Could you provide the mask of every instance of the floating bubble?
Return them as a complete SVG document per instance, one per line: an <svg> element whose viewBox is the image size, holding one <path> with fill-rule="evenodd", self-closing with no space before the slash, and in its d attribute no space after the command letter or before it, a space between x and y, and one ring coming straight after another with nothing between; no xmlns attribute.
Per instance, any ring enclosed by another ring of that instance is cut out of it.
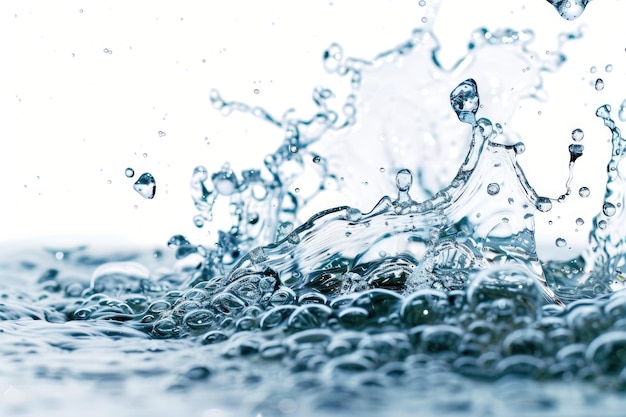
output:
<svg viewBox="0 0 626 417"><path fill-rule="evenodd" d="M141 196L147 199L153 199L155 195L156 189L156 183L154 177L149 173L143 173L135 183L133 187Z"/></svg>

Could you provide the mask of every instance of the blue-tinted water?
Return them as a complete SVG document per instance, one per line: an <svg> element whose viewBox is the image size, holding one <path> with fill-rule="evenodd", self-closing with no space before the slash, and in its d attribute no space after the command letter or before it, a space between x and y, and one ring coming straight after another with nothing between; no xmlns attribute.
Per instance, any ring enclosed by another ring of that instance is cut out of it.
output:
<svg viewBox="0 0 626 417"><path fill-rule="evenodd" d="M322 54L326 71L351 80L348 95L333 102L334 92L318 87L312 94L318 111L309 118L276 117L263 109L224 99L216 89L209 94L212 105L222 113L247 112L281 129L285 140L273 154L259 156L259 167L239 173L226 164L219 170L196 166L190 183L197 214L193 220L200 229L213 220L218 201L226 200L231 224L222 228L216 245L173 235L164 248L22 247L7 244L0 262L0 386L2 415L188 415L192 416L381 415L493 416L522 415L619 415L626 404L626 297L624 293L623 168L624 141L608 105L596 109L597 123L604 124L612 145L604 200L594 219L588 247L579 257L566 261L543 259L536 252L535 215L588 196L588 189L571 187L579 158L584 158L589 137L580 129L571 130L569 177L560 195L538 195L517 160L526 146L500 122L510 120L522 98L541 97L543 72L558 71L567 58L560 50L539 60L527 47L532 32L477 30L472 36L467 56L449 70L436 61L437 41L426 24L403 43L368 60L348 57L337 43ZM515 75L515 89L480 84L499 75L493 62L505 62L525 70ZM146 172L132 186L145 199L159 198L158 179ZM306 208L337 192L356 202L307 214ZM587 2L551 2L567 20L578 18ZM362 191L379 202L365 208L358 203ZM362 180L362 189L344 186L356 178ZM131 166L121 174L133 179L136 173ZM565 247L568 241L559 237L554 246ZM482 114L486 102L495 114ZM349 166L347 155L361 162ZM562 38L573 43L578 34Z"/></svg>

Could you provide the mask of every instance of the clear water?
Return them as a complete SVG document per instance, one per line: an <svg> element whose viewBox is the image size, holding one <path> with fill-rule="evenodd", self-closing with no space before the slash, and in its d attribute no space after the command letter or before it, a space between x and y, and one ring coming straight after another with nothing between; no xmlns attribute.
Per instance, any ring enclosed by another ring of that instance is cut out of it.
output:
<svg viewBox="0 0 626 417"><path fill-rule="evenodd" d="M246 112L281 129L285 137L277 151L259 158L259 168L237 173L227 163L217 171L197 166L191 179L191 194L198 214L192 220L200 229L213 219L223 200L232 223L221 230L216 246L173 235L165 248L118 248L114 251L88 247L5 247L0 265L0 378L2 415L113 415L153 416L173 413L192 416L383 415L496 416L620 415L626 404L626 294L623 289L626 258L624 223L624 140L607 104L596 109L597 123L604 124L612 145L604 200L595 217L587 249L578 257L566 261L540 258L535 247L535 215L590 195L587 187L571 190L578 160L584 157L589 135L577 128L571 131L569 176L560 195L538 196L516 160L526 146L500 122L511 119L521 99L542 96L542 72L559 70L567 58L562 50L545 56L541 62L527 47L531 32L476 30L465 57L449 70L436 61L437 41L426 24L399 46L368 60L348 57L336 43L323 52L325 71L350 80L350 90L338 105L333 92L320 87L312 93L318 111L304 120L287 113L280 119L261 108L222 98L216 90L211 93L212 106L223 113ZM523 68L515 90L485 87L475 79L494 77L495 61ZM307 214L307 208L337 192L356 203ZM156 196L156 179L143 172L132 187L147 200ZM568 21L579 16L588 2L551 2ZM497 103L493 114L483 114L481 103ZM559 236L554 247L567 247L567 240ZM598 78L594 90L611 87ZM133 167L120 174L135 177Z"/></svg>

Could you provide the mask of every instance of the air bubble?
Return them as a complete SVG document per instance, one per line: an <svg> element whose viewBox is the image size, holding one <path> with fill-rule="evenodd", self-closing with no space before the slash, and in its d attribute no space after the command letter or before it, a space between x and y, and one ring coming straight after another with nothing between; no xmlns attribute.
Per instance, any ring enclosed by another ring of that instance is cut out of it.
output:
<svg viewBox="0 0 626 417"><path fill-rule="evenodd" d="M125 176L129 178L131 178L133 177L135 173L133 169L129 167L130 168L126 168L125 172Z"/></svg>
<svg viewBox="0 0 626 417"><path fill-rule="evenodd" d="M578 128L572 131L571 136L574 141L581 141L584 137L584 131Z"/></svg>
<svg viewBox="0 0 626 417"><path fill-rule="evenodd" d="M578 218L576 219L576 223L579 227L580 226L584 224L584 220L582 218Z"/></svg>
<svg viewBox="0 0 626 417"><path fill-rule="evenodd" d="M567 245L567 241L565 239L561 238L557 238L555 241L555 245L558 247L565 247Z"/></svg>

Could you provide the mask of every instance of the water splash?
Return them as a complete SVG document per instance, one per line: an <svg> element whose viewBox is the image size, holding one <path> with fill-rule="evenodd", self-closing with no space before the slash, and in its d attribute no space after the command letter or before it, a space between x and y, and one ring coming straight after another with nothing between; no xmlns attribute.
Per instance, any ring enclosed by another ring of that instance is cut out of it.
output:
<svg viewBox="0 0 626 417"><path fill-rule="evenodd" d="M143 173L139 178L133 185L134 190L138 192L141 196L147 199L153 199L155 195L156 191L156 183L154 177L149 173Z"/></svg>
<svg viewBox="0 0 626 417"><path fill-rule="evenodd" d="M548 0L549 3L554 6L557 11L564 19L569 20L574 20L581 16L584 11L586 7L590 0Z"/></svg>

